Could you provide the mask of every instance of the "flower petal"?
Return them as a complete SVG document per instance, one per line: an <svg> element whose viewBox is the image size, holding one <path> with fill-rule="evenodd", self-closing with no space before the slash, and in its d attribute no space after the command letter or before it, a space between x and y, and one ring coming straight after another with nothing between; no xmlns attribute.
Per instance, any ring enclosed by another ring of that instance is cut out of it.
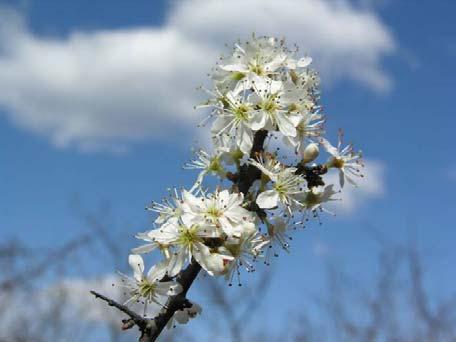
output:
<svg viewBox="0 0 456 342"><path fill-rule="evenodd" d="M260 208L267 209L273 208L277 206L278 204L279 198L279 194L274 190L268 190L263 192L257 197L256 202Z"/></svg>
<svg viewBox="0 0 456 342"><path fill-rule="evenodd" d="M134 275L134 279L137 281L141 281L143 278L144 267L144 263L142 258L140 255L134 254L130 254L128 260L128 261L130 265L133 270Z"/></svg>

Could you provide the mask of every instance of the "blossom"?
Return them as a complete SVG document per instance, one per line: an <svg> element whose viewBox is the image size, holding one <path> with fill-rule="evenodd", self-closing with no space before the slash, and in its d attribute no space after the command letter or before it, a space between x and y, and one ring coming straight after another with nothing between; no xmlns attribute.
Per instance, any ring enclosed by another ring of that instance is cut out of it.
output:
<svg viewBox="0 0 456 342"><path fill-rule="evenodd" d="M233 89L241 81L249 81L256 78L274 77L281 69L289 69L304 68L310 65L312 59L307 56L297 60L294 58L293 53L286 48L283 40L279 40L273 37L262 36L257 38L253 35L251 40L241 43L239 42L234 45L233 53L227 57L222 57L213 75L214 80L220 85L227 89Z"/></svg>
<svg viewBox="0 0 456 342"><path fill-rule="evenodd" d="M301 203L306 212L314 212L314 213L318 210L324 211L330 214L335 215L330 211L329 211L323 207L323 204L327 202L339 200L332 197L339 192L333 190L333 184L324 187L318 186L320 187L313 187L309 190L303 193L302 200L301 198Z"/></svg>
<svg viewBox="0 0 456 342"><path fill-rule="evenodd" d="M287 93L281 81L268 80L264 82L256 82L254 85L254 92L249 96L249 100L254 103L257 109L252 113L252 122L251 126L254 131L262 129L271 130L276 130L276 127L285 136L289 136L293 137L297 135L296 128L300 120L300 116L298 113L290 112L286 104L286 99Z"/></svg>
<svg viewBox="0 0 456 342"><path fill-rule="evenodd" d="M225 278L230 281L231 286L235 274L239 277L241 267L243 267L249 272L255 271L253 263L260 254L263 247L269 243L269 241L259 234L254 225L245 225L240 237L227 239L222 248L228 251L230 255L232 255L234 259L227 264L227 268Z"/></svg>
<svg viewBox="0 0 456 342"><path fill-rule="evenodd" d="M288 240L291 240L291 237L287 233L289 225L289 219L286 220L281 217L277 216L272 224L268 220L267 222L268 240L271 247L273 247L275 244L280 246L280 247L288 252L289 246Z"/></svg>
<svg viewBox="0 0 456 342"><path fill-rule="evenodd" d="M224 264L230 257L211 252L208 246L204 245L205 239L217 237L218 233L213 226L203 222L196 223L192 223L188 215L184 215L181 219L176 219L170 220L159 228L149 232L149 235L153 241L169 246L171 251L170 257L168 261L167 270L170 277L174 276L193 258L211 275L217 274L223 272Z"/></svg>
<svg viewBox="0 0 456 342"><path fill-rule="evenodd" d="M305 179L301 176L294 173L298 170L294 167L280 167L280 162L275 162L272 170L267 168L262 164L254 160L250 160L250 163L262 171L272 182L272 189L261 192L257 197L256 202L260 208L269 209L277 207L280 203L286 206L288 212L291 212L292 206L300 205L299 201L296 200L296 196L303 192L303 187L305 184Z"/></svg>
<svg viewBox="0 0 456 342"><path fill-rule="evenodd" d="M254 222L254 217L252 213L242 207L244 197L242 193L231 193L227 190L217 191L213 194L206 196L197 197L188 192L185 193L185 202L183 207L186 217L192 222L196 223L201 221L214 226L219 229L228 236L238 236L241 232L243 222Z"/></svg>
<svg viewBox="0 0 456 342"><path fill-rule="evenodd" d="M253 133L251 125L251 121L253 110L253 104L248 101L244 93L236 95L236 94L230 91L223 97L222 105L218 107L217 117L213 124L211 131L215 136L225 135L234 139L236 144L243 153L249 153L253 143Z"/></svg>
<svg viewBox="0 0 456 342"><path fill-rule="evenodd" d="M288 58L288 55L283 43L272 37L258 37L253 36L251 40L244 43L245 44L238 43L234 45L233 54L226 58L222 57L217 68L218 73L215 76L216 81L223 84L230 84L230 80L238 81L246 78L248 79L254 76L265 77L269 76L276 72L279 68L285 66Z"/></svg>
<svg viewBox="0 0 456 342"><path fill-rule="evenodd" d="M177 295L182 291L182 287L174 281L161 281L166 273L166 267L165 263L159 263L151 267L147 274L144 274L144 263L141 255L131 254L129 256L129 263L133 271L133 278L127 276L121 273L120 274L122 278L122 287L125 288L129 298L124 304L128 306L139 303L143 305L143 315L148 317L151 313L147 310L153 303L162 306L167 297L168 296Z"/></svg>
<svg viewBox="0 0 456 342"><path fill-rule="evenodd" d="M196 303L191 303L193 304L189 307L183 308L179 310L177 310L167 324L167 328L170 329L171 327L175 327L176 323L176 322L180 324L185 324L189 322L189 320L194 318L199 314L201 314L202 310L201 306Z"/></svg>
<svg viewBox="0 0 456 342"><path fill-rule="evenodd" d="M159 213L159 215L155 221L158 224L162 224L170 219L175 218L180 218L183 212L181 206L183 202L179 197L179 194L175 188L168 198L165 197L163 200L163 203L153 202L145 209Z"/></svg>
<svg viewBox="0 0 456 342"><path fill-rule="evenodd" d="M196 159L189 162L185 164L184 168L189 169L201 169L196 181L190 190L192 193L197 187L201 186L204 177L208 174L218 175L221 179L225 177L225 171L222 164L221 159L221 153L210 154L201 149L196 152Z"/></svg>
<svg viewBox="0 0 456 342"><path fill-rule="evenodd" d="M296 151L296 153L302 156L306 147L305 141L310 140L315 137L318 137L325 132L323 127L324 123L323 115L313 113L306 113L308 114L303 114L299 122L296 127L296 136L284 136L284 142L288 145L294 147Z"/></svg>
<svg viewBox="0 0 456 342"><path fill-rule="evenodd" d="M320 142L328 153L331 155L327 163L327 168L335 168L339 170L339 182L341 187L344 187L345 179L352 185L356 186L355 181L351 177L352 175L362 177L360 167L364 167L361 160L361 152L355 153L351 144L347 145L346 147L342 148L342 135L340 132L337 148L331 145L329 141L323 138L321 138Z"/></svg>

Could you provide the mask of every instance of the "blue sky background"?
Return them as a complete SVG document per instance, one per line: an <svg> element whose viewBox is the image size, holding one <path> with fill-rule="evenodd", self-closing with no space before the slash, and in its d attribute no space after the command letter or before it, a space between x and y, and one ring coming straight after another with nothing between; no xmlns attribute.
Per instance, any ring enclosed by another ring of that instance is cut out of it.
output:
<svg viewBox="0 0 456 342"><path fill-rule="evenodd" d="M325 261L336 261L368 285L372 277L378 249L371 232L371 226L394 242L407 241L411 231L416 232L421 250L426 257L425 266L429 272L425 284L438 296L451 293L456 284L453 269L456 235L454 219L456 180L456 163L454 159L454 133L456 122L453 103L456 86L456 28L453 22L456 2L448 0L414 2L403 1L365 2L347 5L351 11L370 12L392 36L395 48L384 54L378 53L375 67L387 76L392 85L385 88L354 80L343 73L334 79L329 75L322 85L322 100L328 120L328 133L334 142L338 127L344 127L347 139L363 150L366 159L376 161L383 169L376 181L383 190L364 193L351 212L342 212L336 217L323 217L324 225L311 224L308 230L295 234L292 254L278 258L272 287L263 311L267 321L273 322L289 312L299 311L302 302L296 302L295 296L303 293L318 293L325 280ZM0 220L1 238L17 237L37 246L51 246L65 242L86 228L71 210L71 198L77 194L86 208L95 208L103 201L109 201L113 208L113 216L123 231L131 234L146 229L152 217L143 210L148 201L161 199L169 186L189 186L196 175L180 168L190 156L190 148L197 134L190 130L163 124L167 137L148 135L136 142L120 140L127 150L117 153L104 147L88 152L74 144L58 147L47 132L34 130L14 119L17 108L0 95L0 189ZM166 1L67 1L33 0L21 2L3 0L0 5L15 10L25 19L28 35L37 38L65 41L74 31L92 33L102 30L135 29L139 27L160 28L174 9ZM136 244L132 236L119 259L126 258L129 248ZM332 68L348 68L343 60L329 62ZM111 269L93 268L89 274L111 273ZM231 41L216 41L216 51L223 51L223 44ZM0 20L9 21L9 12L0 12ZM0 40L0 64L6 53ZM188 124L197 123L198 117L194 115ZM3 92L8 85L0 82L0 88ZM247 37L251 32L244 32L241 38ZM118 143L115 137L108 142Z"/></svg>

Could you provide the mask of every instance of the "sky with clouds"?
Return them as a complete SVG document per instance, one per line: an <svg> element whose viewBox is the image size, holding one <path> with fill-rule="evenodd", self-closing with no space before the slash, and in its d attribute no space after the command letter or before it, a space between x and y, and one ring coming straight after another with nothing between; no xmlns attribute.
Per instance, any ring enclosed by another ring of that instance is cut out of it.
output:
<svg viewBox="0 0 456 342"><path fill-rule="evenodd" d="M3 237L17 236L43 246L62 243L84 229L71 212L71 197L77 195L88 208L109 200L127 232L144 231L150 219L142 209L150 200L162 198L169 186L189 186L195 175L181 169L195 141L205 141L204 133L195 126L204 114L193 109L203 96L194 88L209 83L206 75L220 53L227 51L224 45L238 38L247 38L252 32L283 37L299 45L301 54L310 54L322 76L322 102L327 115L329 136L335 141L338 127L344 128L346 138L362 149L367 162L366 177L360 189L348 191L335 217L323 217L323 227L316 224L295 237L293 254L279 259L267 314L270 320L297 307L292 301L282 297L279 291L282 279L297 279L289 285L290 294L319 289L324 275L322 259L335 258L367 280L375 257L370 227L394 241L406 241L411 228L418 233L419 240L433 267L428 287L447 292L455 283L455 279L445 272L447 263L456 257L452 243L456 238L452 213L456 203L453 193L456 188L453 135L456 123L453 101L456 88L456 30L451 21L456 4L445 0L417 4L411 1L252 0L210 1L205 0L112 2L83 0L75 2L42 0L4 1L0 1L0 162L0 226ZM133 237L124 251L135 244ZM273 310L280 301L282 309ZM95 270L107 274L112 270Z"/></svg>

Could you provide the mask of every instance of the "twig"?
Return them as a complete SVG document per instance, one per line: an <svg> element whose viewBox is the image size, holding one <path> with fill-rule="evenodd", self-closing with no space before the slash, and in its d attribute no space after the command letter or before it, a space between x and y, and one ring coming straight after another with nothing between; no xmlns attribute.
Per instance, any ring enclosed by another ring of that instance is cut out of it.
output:
<svg viewBox="0 0 456 342"><path fill-rule="evenodd" d="M142 330L143 330L147 327L148 323L148 319L146 319L137 314L128 308L127 306L120 304L112 299L105 296L93 290L89 292L95 296L95 297L107 302L108 305L116 308L130 317L131 320ZM124 325L127 321L123 321Z"/></svg>
<svg viewBox="0 0 456 342"><path fill-rule="evenodd" d="M201 266L196 261L192 260L188 266L177 275L176 280L182 287L183 291L178 295L169 297L164 309L153 319L147 319L140 316L130 310L126 307L109 298L91 290L92 294L108 303L108 305L115 307L129 316L134 323L138 326L141 332L139 342L151 342L155 341L169 321L171 320L175 312L192 305L186 297L187 292L193 283L201 269ZM250 164L242 166L236 181L239 191L246 195L254 181L261 177L261 171L253 165ZM264 150L264 141L268 133L265 129L255 132L254 140L250 156L253 158ZM131 327L131 320L124 320L123 323Z"/></svg>

